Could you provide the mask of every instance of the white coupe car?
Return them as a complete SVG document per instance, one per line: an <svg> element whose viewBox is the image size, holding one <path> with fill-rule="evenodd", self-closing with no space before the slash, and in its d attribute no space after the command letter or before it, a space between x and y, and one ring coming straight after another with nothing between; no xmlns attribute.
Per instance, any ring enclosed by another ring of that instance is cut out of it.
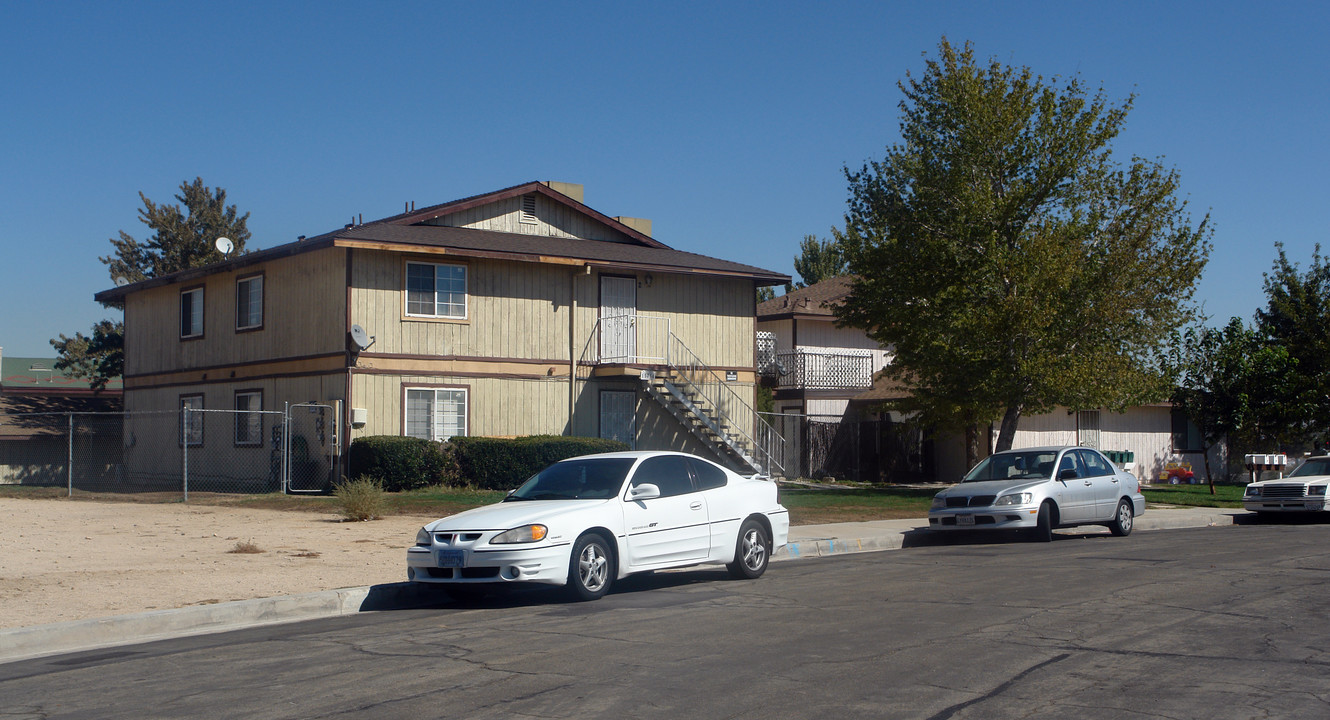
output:
<svg viewBox="0 0 1330 720"><path fill-rule="evenodd" d="M1135 517L1145 513L1145 502L1136 477L1116 467L1095 449L1080 447L1043 447L1006 451L992 454L978 463L961 482L937 494L929 512L929 528L935 531L1020 529L1038 541L1050 541L1054 528L1094 524L1105 525L1117 536L1130 535Z"/></svg>
<svg viewBox="0 0 1330 720"><path fill-rule="evenodd" d="M497 583L540 583L565 586L576 600L593 600L605 595L615 580L639 572L713 562L725 563L734 577L752 579L763 575L773 551L787 543L788 511L778 503L774 481L744 477L697 456L674 452L640 451L581 456L556 463L535 474L501 502L437 520L421 528L407 555L408 581L441 585L456 595L473 594Z"/></svg>

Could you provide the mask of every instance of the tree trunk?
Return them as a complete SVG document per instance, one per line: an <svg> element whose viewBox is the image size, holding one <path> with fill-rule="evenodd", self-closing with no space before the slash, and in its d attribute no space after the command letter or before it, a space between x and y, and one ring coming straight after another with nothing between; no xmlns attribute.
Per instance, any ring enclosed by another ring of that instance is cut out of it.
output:
<svg viewBox="0 0 1330 720"><path fill-rule="evenodd" d="M1001 452L1006 450L1010 450L1014 441L1014 436L1020 419L1021 411L1021 407L1017 404L1013 404L1008 406L1001 423L999 434L994 452Z"/></svg>
<svg viewBox="0 0 1330 720"><path fill-rule="evenodd" d="M1209 462L1209 450L1212 446L1207 446L1202 442L1203 452L1203 457L1206 474L1211 496L1216 494L1215 486Z"/></svg>
<svg viewBox="0 0 1330 720"><path fill-rule="evenodd" d="M979 432L977 424L972 423L966 426L965 433L966 472L977 464L979 457L979 453L978 440Z"/></svg>

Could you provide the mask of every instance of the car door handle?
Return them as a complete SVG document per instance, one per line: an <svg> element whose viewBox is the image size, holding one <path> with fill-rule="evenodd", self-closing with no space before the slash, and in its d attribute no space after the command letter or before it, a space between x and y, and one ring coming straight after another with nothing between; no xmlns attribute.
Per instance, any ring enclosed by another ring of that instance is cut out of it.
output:
<svg viewBox="0 0 1330 720"><path fill-rule="evenodd" d="M1091 486L1093 484L1092 481L1087 479L1084 484L1087 486Z"/></svg>
<svg viewBox="0 0 1330 720"><path fill-rule="evenodd" d="M704 506L700 501L696 501L690 504L690 509L695 510L699 510Z"/></svg>
<svg viewBox="0 0 1330 720"><path fill-rule="evenodd" d="M1111 481L1112 483L1117 484L1120 482L1117 478L1113 478Z"/></svg>

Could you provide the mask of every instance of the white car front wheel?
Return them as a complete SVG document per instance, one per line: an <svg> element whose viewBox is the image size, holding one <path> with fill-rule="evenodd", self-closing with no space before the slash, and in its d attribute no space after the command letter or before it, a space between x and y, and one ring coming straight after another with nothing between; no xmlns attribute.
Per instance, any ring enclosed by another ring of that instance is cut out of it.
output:
<svg viewBox="0 0 1330 720"><path fill-rule="evenodd" d="M613 577L611 556L607 544L601 536L592 534L581 537L574 546L570 560L569 575L567 587L574 600L585 601L598 599L607 593L612 582Z"/></svg>

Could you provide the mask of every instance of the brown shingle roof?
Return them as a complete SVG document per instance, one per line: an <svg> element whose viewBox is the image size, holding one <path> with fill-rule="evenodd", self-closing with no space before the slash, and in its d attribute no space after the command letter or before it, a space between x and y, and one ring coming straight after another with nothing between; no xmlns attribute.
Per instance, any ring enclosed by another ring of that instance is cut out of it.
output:
<svg viewBox="0 0 1330 720"><path fill-rule="evenodd" d="M854 276L837 276L804 288L792 290L783 296L777 297L759 304L757 308L757 319L770 319L794 315L817 315L829 317L834 316L833 306L850 293Z"/></svg>
<svg viewBox="0 0 1330 720"><path fill-rule="evenodd" d="M529 260L547 256L587 261L592 264L635 265L665 270L698 271L747 276L782 283L788 276L752 266L674 249L604 241L531 235L453 227L422 225L373 224L354 227L331 233L336 240L384 242L406 246L439 247L483 255L515 256Z"/></svg>
<svg viewBox="0 0 1330 720"><path fill-rule="evenodd" d="M453 249L461 256L495 257L534 261L549 257L577 260L596 265L749 277L765 286L788 282L789 276L765 269L674 249L536 181L337 230L312 238L234 257L225 261L102 291L94 296L99 302L119 302L131 292L194 279L278 258L359 241L387 243L408 251L412 246ZM479 205L533 192L539 193L605 223L628 238L630 242L614 242L509 233L476 229L414 224Z"/></svg>

